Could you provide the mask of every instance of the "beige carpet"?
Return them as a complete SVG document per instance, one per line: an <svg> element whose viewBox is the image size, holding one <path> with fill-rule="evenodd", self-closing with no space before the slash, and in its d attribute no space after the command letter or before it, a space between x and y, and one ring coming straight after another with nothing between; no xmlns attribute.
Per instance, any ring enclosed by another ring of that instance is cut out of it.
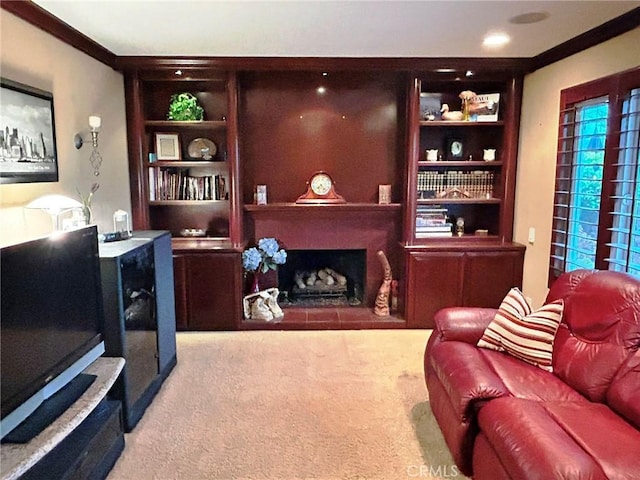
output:
<svg viewBox="0 0 640 480"><path fill-rule="evenodd" d="M107 480L182 479L270 479L320 479L324 480L464 478L453 464L429 407L423 374L422 357L430 330L364 330L360 331L267 331L178 333L178 364L133 432L126 435L126 448Z"/></svg>

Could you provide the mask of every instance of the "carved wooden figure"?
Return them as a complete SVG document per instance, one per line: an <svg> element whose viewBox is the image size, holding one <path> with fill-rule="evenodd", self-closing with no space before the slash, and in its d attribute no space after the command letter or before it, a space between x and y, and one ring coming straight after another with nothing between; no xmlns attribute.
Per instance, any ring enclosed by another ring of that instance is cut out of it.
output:
<svg viewBox="0 0 640 480"><path fill-rule="evenodd" d="M378 316L388 316L390 312L389 304L392 279L392 273L390 265L384 252L381 250L376 253L383 267L384 271L383 280L376 297L374 309L374 314Z"/></svg>

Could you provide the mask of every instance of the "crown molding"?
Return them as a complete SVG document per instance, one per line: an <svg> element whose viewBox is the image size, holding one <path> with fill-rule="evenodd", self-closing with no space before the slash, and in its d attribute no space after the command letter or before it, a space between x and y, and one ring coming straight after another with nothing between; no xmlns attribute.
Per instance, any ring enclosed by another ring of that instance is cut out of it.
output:
<svg viewBox="0 0 640 480"><path fill-rule="evenodd" d="M454 68L462 69L471 64L485 70L508 70L514 72L529 73L634 29L640 25L640 7L607 22L544 52L532 58L455 58L375 57L365 58L333 57L192 57L184 56L160 57L138 56L118 56L62 21L31 1L0 0L0 4L2 8L92 57L115 69L166 68L182 67L235 70L256 69L260 70L279 69L304 70L319 70L324 68L339 69L359 69L408 71L428 71L446 64Z"/></svg>
<svg viewBox="0 0 640 480"><path fill-rule="evenodd" d="M636 28L640 27L640 6L626 13L550 49L536 56L531 59L531 71L534 71L604 42Z"/></svg>
<svg viewBox="0 0 640 480"><path fill-rule="evenodd" d="M116 61L116 55L99 44L62 21L31 1L1 0L0 3L1 8L15 15L23 20L44 31L73 47L109 66L115 69Z"/></svg>

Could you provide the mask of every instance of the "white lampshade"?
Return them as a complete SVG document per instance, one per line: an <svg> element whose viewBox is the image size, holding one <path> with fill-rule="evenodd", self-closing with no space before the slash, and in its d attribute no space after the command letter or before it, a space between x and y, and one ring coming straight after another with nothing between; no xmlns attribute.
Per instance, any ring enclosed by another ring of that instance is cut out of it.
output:
<svg viewBox="0 0 640 480"><path fill-rule="evenodd" d="M53 224L54 231L60 230L59 219L59 215L74 208L80 208L84 205L78 201L72 198L58 194L47 194L35 199L25 206L25 208L32 209L39 209L45 211L51 215Z"/></svg>
<svg viewBox="0 0 640 480"><path fill-rule="evenodd" d="M78 201L72 198L58 194L49 194L39 197L27 204L25 208L34 209L41 209L46 211L51 214L59 214L74 208L80 208L84 205Z"/></svg>

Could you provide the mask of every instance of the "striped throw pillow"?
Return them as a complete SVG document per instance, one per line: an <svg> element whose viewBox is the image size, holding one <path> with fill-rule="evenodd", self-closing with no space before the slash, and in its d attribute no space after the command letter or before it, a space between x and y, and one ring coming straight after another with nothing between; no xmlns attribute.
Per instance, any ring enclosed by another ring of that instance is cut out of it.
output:
<svg viewBox="0 0 640 480"><path fill-rule="evenodd" d="M550 372L552 371L552 360L553 342L562 317L564 304L561 299L543 306L536 311L532 311L531 307L519 289L513 287L503 300L494 318L485 330L482 337L477 343L478 347L505 352L513 356Z"/></svg>

